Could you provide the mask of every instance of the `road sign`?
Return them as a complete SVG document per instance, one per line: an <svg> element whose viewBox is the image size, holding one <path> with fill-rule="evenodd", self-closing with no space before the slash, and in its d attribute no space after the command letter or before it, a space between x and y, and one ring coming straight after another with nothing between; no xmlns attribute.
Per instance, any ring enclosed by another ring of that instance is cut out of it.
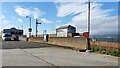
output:
<svg viewBox="0 0 120 68"><path fill-rule="evenodd" d="M27 29L30 31L28 32L32 32L32 28Z"/></svg>
<svg viewBox="0 0 120 68"><path fill-rule="evenodd" d="M44 30L43 33L45 36L47 34L47 30Z"/></svg>
<svg viewBox="0 0 120 68"><path fill-rule="evenodd" d="M88 38L89 36L89 32L84 32L84 34L83 34L85 38Z"/></svg>

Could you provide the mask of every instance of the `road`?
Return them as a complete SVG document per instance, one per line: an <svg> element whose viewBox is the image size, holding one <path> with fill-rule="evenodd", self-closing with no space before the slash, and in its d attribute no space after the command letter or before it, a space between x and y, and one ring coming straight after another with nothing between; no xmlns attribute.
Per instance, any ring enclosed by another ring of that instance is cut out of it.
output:
<svg viewBox="0 0 120 68"><path fill-rule="evenodd" d="M68 49L63 48L50 45L39 43L28 42L22 41L3 41L2 44L2 66L118 66L118 58L106 55L98 54L94 53L90 53L80 52Z"/></svg>

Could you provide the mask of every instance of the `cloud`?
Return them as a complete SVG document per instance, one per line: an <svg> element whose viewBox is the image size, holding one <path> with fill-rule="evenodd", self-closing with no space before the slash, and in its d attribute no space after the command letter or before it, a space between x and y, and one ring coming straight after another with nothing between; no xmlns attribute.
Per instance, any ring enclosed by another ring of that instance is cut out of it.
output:
<svg viewBox="0 0 120 68"><path fill-rule="evenodd" d="M87 4L86 6L83 2L81 3L77 2L79 3L63 3L65 4L61 3L60 6L57 6L57 17L64 17L68 15L73 15L79 13L81 13L87 11ZM97 6L98 6L100 5L96 3L92 3L91 5L91 9Z"/></svg>
<svg viewBox="0 0 120 68"><path fill-rule="evenodd" d="M84 2L84 0L6 0L1 0L1 2ZM97 0L100 2L119 2L119 0ZM96 0L91 0L91 2L94 2ZM85 0L85 1L89 1L87 0Z"/></svg>
<svg viewBox="0 0 120 68"><path fill-rule="evenodd" d="M4 15L0 15L0 22L1 20L0 25L0 31L2 31L4 29L10 28L14 26L10 23L13 23L9 20L6 20Z"/></svg>
<svg viewBox="0 0 120 68"><path fill-rule="evenodd" d="M43 14L45 13L41 11L37 8L34 8L32 12L32 14L34 18L35 19L42 15Z"/></svg>
<svg viewBox="0 0 120 68"><path fill-rule="evenodd" d="M0 20L6 19L5 18L5 16L4 15L0 15Z"/></svg>
<svg viewBox="0 0 120 68"><path fill-rule="evenodd" d="M25 8L20 6L16 6L15 9L15 10L19 16L25 16L23 17L32 15L35 19L39 17L40 16L46 12L43 12L37 8Z"/></svg>
<svg viewBox="0 0 120 68"><path fill-rule="evenodd" d="M53 23L53 21L48 20L44 18L41 18L41 21L44 23Z"/></svg>
<svg viewBox="0 0 120 68"><path fill-rule="evenodd" d="M56 23L62 23L62 21L60 20L56 20Z"/></svg>
<svg viewBox="0 0 120 68"><path fill-rule="evenodd" d="M100 8L104 5L103 4L97 3L91 3L91 34L105 34L116 33L117 35L118 29L118 16L112 16L109 14L115 10L112 9L104 9ZM79 3L75 3L61 4L61 2L59 6L57 6L57 17L63 17L67 16L74 15L72 18L72 21L67 24L71 24L75 26L76 26L77 30L77 32L83 32L87 31L87 25L88 13L87 9L88 11L87 6L89 4L83 3L84 4Z"/></svg>
<svg viewBox="0 0 120 68"><path fill-rule="evenodd" d="M17 18L18 22L22 23L24 21L22 19L18 19Z"/></svg>
<svg viewBox="0 0 120 68"><path fill-rule="evenodd" d="M85 2L89 0L54 0L52 1L56 3L61 2ZM98 2L119 2L119 0L96 0ZM94 2L95 0L91 0L89 1Z"/></svg>
<svg viewBox="0 0 120 68"><path fill-rule="evenodd" d="M16 6L15 8L15 12L16 11L18 15L23 16L27 16L31 15L31 12L29 8L25 8L18 6Z"/></svg>

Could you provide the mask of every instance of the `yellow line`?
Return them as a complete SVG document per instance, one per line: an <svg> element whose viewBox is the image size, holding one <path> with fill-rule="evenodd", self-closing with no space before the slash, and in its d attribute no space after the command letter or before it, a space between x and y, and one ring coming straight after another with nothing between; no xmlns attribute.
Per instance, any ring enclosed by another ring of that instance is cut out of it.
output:
<svg viewBox="0 0 120 68"><path fill-rule="evenodd" d="M120 57L112 56L110 57L117 58L119 59Z"/></svg>
<svg viewBox="0 0 120 68"><path fill-rule="evenodd" d="M119 64L120 64L120 62L116 62Z"/></svg>
<svg viewBox="0 0 120 68"><path fill-rule="evenodd" d="M120 64L120 62L112 62L115 64Z"/></svg>
<svg viewBox="0 0 120 68"><path fill-rule="evenodd" d="M119 66L120 62L112 62L111 64L118 64ZM109 63L107 64L101 65L103 66L107 66L111 65Z"/></svg>

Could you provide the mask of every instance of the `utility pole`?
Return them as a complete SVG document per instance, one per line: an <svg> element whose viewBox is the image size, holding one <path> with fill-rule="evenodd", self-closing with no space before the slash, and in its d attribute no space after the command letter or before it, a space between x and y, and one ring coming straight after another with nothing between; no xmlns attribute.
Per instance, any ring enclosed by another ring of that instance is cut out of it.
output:
<svg viewBox="0 0 120 68"><path fill-rule="evenodd" d="M36 19L36 38L38 35L38 24L42 24L40 23L38 23L37 17Z"/></svg>
<svg viewBox="0 0 120 68"><path fill-rule="evenodd" d="M90 36L90 0L89 0L88 5L88 30Z"/></svg>
<svg viewBox="0 0 120 68"><path fill-rule="evenodd" d="M87 50L90 50L90 0L88 0L88 31L89 35L87 39L87 44L88 42L87 46Z"/></svg>

